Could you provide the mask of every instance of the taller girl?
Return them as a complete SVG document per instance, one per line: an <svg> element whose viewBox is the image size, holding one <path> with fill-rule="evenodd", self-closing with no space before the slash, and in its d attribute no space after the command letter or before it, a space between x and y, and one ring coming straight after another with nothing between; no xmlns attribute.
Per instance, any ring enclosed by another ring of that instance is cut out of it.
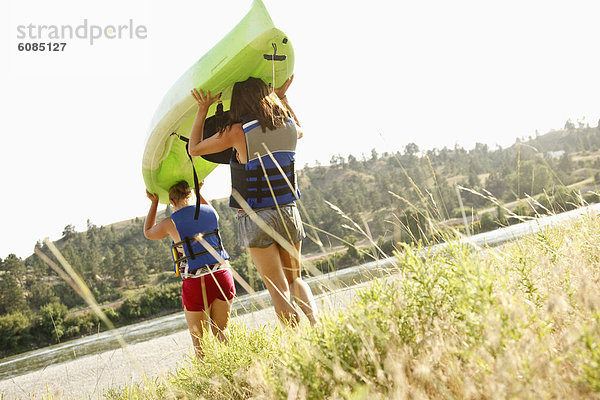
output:
<svg viewBox="0 0 600 400"><path fill-rule="evenodd" d="M285 323L295 325L298 321L298 316L291 302L290 293L312 325L316 322L314 314L316 309L310 288L300 277L300 258L301 242L305 235L300 216L295 203L300 194L297 188L294 160L297 139L303 135L296 124L295 115L287 103L285 94L293 78L292 76L283 86L273 92L261 79L253 78L234 84L230 112L230 123L224 131L205 140L202 139L204 124L209 106L219 99L196 89L191 91L198 104L198 110L190 136L189 153L194 156L216 153L234 147L234 154L230 163L232 187L230 206L238 209L238 241L240 245L248 248L250 255L272 298L276 314Z"/></svg>

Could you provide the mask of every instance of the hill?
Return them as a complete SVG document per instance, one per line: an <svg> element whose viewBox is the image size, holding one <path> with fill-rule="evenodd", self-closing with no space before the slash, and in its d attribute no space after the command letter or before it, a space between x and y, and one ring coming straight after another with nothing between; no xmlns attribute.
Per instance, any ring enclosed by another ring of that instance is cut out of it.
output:
<svg viewBox="0 0 600 400"><path fill-rule="evenodd" d="M475 232L488 230L517 221L519 217L571 209L583 201L596 202L599 198L594 192L600 179L600 127L574 126L568 122L563 129L533 138L517 140L511 147L493 149L478 143L470 151L459 146L421 151L415 143L409 143L400 151L378 154L374 149L365 157L333 155L329 166L307 167L297 172L302 196L299 205L308 236L302 249L317 269L332 270L367 260L372 249L361 250L356 248L374 242L389 250L400 242L437 241L445 229ZM65 257L83 278L99 303L123 302L122 307L110 310L115 323L121 324L179 309L178 296L179 280L172 278L169 240L149 241L142 236L143 218L138 218L100 227L89 222L86 232L76 232L70 224L66 226L62 238L55 243ZM8 353L46 344L99 330L98 321L84 313L72 314L84 306L83 300L45 264L36 255L23 259L10 255L0 262L0 352ZM221 232L225 246L232 256L234 269L256 290L263 287L247 253L237 246L234 213L223 199L212 202L221 217ZM457 194L457 186L466 212L465 225ZM314 255L341 249L320 259ZM38 242L37 248L48 254L46 246Z"/></svg>

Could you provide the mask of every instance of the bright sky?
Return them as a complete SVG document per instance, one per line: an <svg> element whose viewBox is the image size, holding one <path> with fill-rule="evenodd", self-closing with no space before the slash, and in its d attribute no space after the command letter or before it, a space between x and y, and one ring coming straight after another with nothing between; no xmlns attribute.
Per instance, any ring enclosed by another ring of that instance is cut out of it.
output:
<svg viewBox="0 0 600 400"><path fill-rule="evenodd" d="M401 150L409 142L416 142L422 150L459 144L471 149L476 142L506 147L520 137L563 127L566 119L583 120L595 127L600 117L599 1L443 1L288 1L264 0L276 25L289 35L296 53L295 80L288 96L306 132L298 147L298 165L328 163L334 153L342 155ZM0 259L12 252L23 258L31 254L36 241L48 236L56 241L68 223L84 231L87 219L100 226L146 214L149 205L140 169L147 129L157 104L176 79L230 30L248 11L252 0L206 1L199 0L157 1L10 0L0 4L0 116L4 127L0 140L1 208ZM146 27L146 39L102 39L91 45L85 40L69 38L64 52L18 52L18 25L82 25L85 19L98 26L130 24ZM224 165L207 178L204 189L209 198L225 197L229 192L228 170Z"/></svg>

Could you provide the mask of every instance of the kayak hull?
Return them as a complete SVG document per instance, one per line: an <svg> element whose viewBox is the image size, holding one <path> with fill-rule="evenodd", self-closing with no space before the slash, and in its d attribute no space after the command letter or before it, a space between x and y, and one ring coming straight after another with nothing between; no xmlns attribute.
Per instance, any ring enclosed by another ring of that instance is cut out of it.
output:
<svg viewBox="0 0 600 400"><path fill-rule="evenodd" d="M142 161L142 172L145 184L149 192L157 194L161 203L168 204L168 191L171 186L181 180L185 180L193 187L193 179L192 164L186 152L186 144L180 137L189 138L190 133L198 106L189 91L194 87L213 94L222 93L221 98L225 110L229 109L232 89L235 82L243 81L251 77L261 78L267 83L279 87L293 74L294 54L291 42L285 33L276 28L261 0L255 0L249 12L227 35L183 74L175 83L163 98L156 110L149 129ZM207 156L208 160L202 157L192 157L200 181L210 174L218 164L210 161L211 157ZM209 108L207 118L215 114L216 103ZM210 136L211 132L204 131L204 137Z"/></svg>

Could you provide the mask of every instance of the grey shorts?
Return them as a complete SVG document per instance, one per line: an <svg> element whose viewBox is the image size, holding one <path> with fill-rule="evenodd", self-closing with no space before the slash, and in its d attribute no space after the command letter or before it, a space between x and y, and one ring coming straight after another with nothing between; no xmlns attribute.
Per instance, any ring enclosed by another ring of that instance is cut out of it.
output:
<svg viewBox="0 0 600 400"><path fill-rule="evenodd" d="M287 241L293 244L297 243L302 240L305 236L303 225L299 213L295 204L292 203L281 206L278 211L275 207L252 210L253 214L264 222ZM276 242L271 236L252 220L252 217L242 211L237 213L238 231L238 243L240 247L261 248L265 248Z"/></svg>

